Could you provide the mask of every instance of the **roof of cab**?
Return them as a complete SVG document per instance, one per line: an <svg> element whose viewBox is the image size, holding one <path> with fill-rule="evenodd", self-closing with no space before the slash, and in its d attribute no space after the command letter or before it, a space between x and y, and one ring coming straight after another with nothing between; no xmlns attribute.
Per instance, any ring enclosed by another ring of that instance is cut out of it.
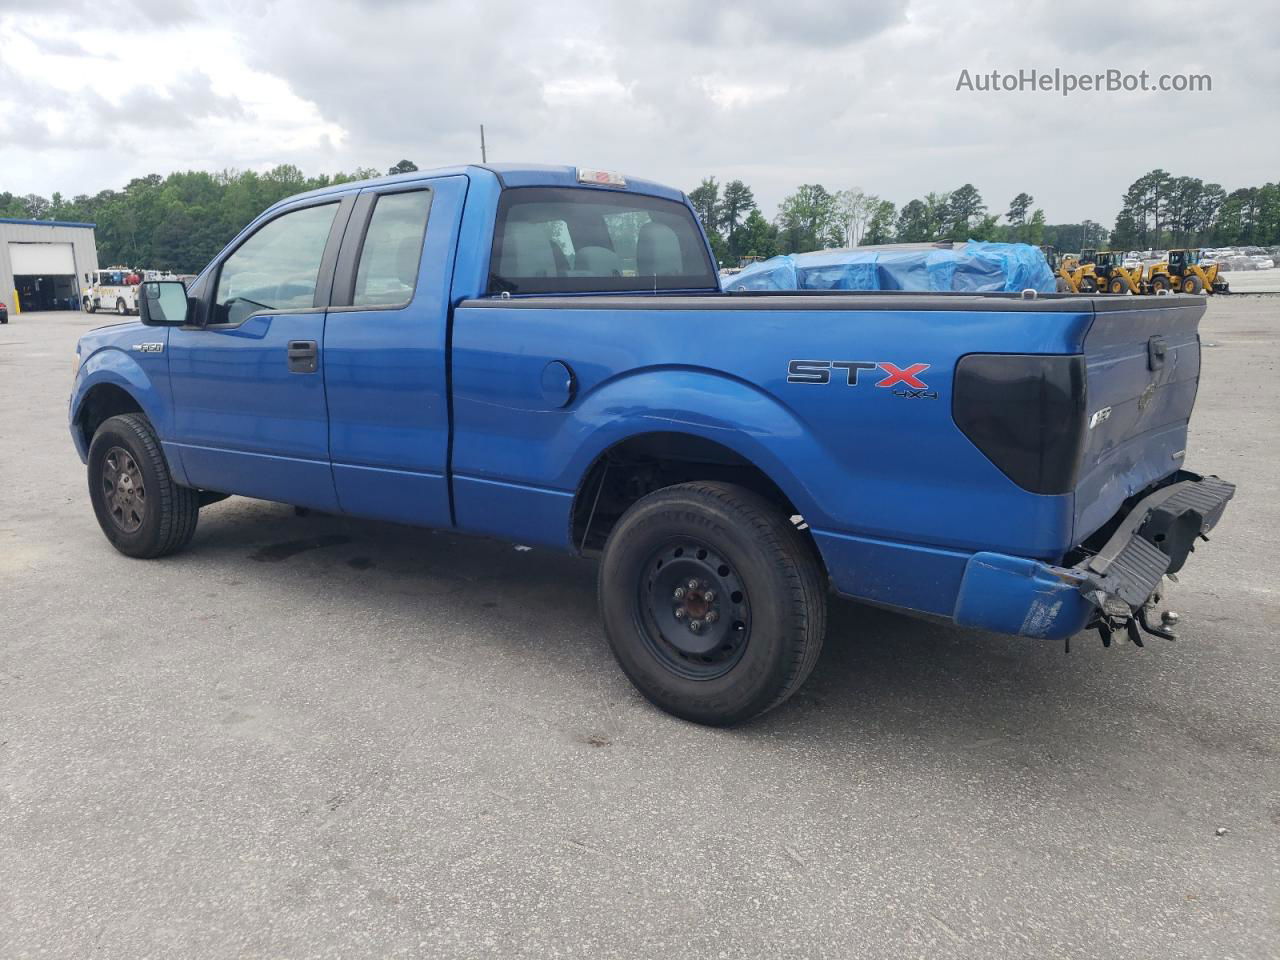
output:
<svg viewBox="0 0 1280 960"><path fill-rule="evenodd" d="M656 196L680 202L684 202L684 194L680 191L652 181L624 175L625 187L581 183L577 180L579 167L564 165L496 163L492 164L472 164L423 170L359 181L346 182L291 196L276 203L273 207L306 198L350 192L372 186L411 182L428 178L456 175L466 175L476 171L485 171L497 177L503 188L538 186L570 186L606 190L619 190Z"/></svg>

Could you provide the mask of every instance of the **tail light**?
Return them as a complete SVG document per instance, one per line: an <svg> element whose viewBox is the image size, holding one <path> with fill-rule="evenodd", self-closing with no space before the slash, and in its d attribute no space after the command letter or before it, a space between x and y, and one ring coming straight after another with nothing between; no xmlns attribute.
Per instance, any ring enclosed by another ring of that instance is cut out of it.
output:
<svg viewBox="0 0 1280 960"><path fill-rule="evenodd" d="M965 435L1005 474L1022 488L1038 494L1063 494L1073 491L1078 477L1086 434L1086 379L1084 356L973 354L961 358L957 365L953 393L953 419Z"/></svg>

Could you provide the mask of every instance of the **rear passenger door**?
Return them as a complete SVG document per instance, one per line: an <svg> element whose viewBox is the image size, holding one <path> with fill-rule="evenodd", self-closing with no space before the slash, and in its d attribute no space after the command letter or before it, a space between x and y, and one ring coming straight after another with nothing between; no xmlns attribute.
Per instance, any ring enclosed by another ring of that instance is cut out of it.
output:
<svg viewBox="0 0 1280 960"><path fill-rule="evenodd" d="M334 481L340 508L349 513L438 528L452 524L446 471L449 433L449 409L446 376L446 340L452 272L467 178L452 176L366 189L358 196L336 266L333 298L326 318L323 355L329 417L329 443Z"/></svg>

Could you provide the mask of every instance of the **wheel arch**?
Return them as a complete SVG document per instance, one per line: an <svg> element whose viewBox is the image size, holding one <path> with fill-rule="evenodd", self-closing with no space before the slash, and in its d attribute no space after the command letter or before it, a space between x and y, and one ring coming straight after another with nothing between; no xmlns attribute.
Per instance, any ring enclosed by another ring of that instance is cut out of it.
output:
<svg viewBox="0 0 1280 960"><path fill-rule="evenodd" d="M131 355L120 349L108 348L96 351L82 362L70 404L69 421L75 443L82 460L87 457L88 447L97 428L106 418L124 413L136 412L145 415L160 438L167 436L166 404L159 387Z"/></svg>
<svg viewBox="0 0 1280 960"><path fill-rule="evenodd" d="M686 429L653 429L634 432L616 440L594 457L577 482L570 513L570 540L573 550L584 555L598 552L622 514L639 499L657 490L692 481L717 481L736 484L763 497L791 517L810 544L814 544L805 519L803 494L796 494L790 478L779 480L731 442L732 438L711 438Z"/></svg>

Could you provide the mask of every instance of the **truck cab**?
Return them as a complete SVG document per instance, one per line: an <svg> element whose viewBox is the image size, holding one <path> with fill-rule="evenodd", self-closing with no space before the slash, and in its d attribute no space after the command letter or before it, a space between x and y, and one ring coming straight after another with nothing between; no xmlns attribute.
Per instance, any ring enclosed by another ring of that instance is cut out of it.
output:
<svg viewBox="0 0 1280 960"><path fill-rule="evenodd" d="M466 166L336 186L279 202L246 227L190 285L159 280L141 283L140 319L82 337L69 413L72 437L87 468L92 507L107 539L128 557L163 557L192 541L201 507L233 494L351 515L483 535L600 558L600 610L610 648L637 689L661 708L701 723L738 723L782 703L804 681L822 647L827 591L977 628L1061 641L1087 627L1137 638L1162 628L1151 619L1164 574L1180 570L1196 538L1217 523L1234 487L1181 468L1199 371L1200 298L825 292L725 294L695 212L682 192L633 177L571 167Z"/></svg>

